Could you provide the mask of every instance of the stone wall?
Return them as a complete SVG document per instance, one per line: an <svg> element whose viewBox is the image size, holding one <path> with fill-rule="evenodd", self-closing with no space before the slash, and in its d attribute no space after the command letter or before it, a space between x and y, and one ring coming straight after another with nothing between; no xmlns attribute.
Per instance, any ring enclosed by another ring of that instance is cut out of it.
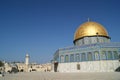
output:
<svg viewBox="0 0 120 80"><path fill-rule="evenodd" d="M117 60L106 60L108 61L104 60L102 61L94 61L82 62L78 62L64 63L60 63L59 62L57 71L60 72L114 72L119 66L120 68L120 62ZM77 70L77 64L80 64L80 70Z"/></svg>

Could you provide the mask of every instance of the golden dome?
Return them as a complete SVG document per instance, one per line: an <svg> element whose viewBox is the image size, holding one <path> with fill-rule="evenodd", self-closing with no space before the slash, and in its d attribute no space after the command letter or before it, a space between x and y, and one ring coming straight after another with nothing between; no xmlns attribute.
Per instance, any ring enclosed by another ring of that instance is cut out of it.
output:
<svg viewBox="0 0 120 80"><path fill-rule="evenodd" d="M74 40L76 40L84 37L93 36L101 36L108 37L109 38L108 34L105 28L100 24L95 22L90 22L92 21L88 22L90 21L86 22L79 26L74 35Z"/></svg>

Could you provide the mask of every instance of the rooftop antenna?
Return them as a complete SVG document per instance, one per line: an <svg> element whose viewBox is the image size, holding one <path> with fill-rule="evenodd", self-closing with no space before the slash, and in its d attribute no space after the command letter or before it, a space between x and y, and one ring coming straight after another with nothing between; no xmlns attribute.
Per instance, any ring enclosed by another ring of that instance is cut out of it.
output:
<svg viewBox="0 0 120 80"><path fill-rule="evenodd" d="M90 18L88 18L88 22L90 22Z"/></svg>

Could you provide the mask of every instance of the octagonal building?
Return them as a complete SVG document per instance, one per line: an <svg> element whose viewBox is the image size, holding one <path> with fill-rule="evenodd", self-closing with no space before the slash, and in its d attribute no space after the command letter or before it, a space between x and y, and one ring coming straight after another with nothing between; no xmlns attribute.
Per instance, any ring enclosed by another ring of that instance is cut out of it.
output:
<svg viewBox="0 0 120 80"><path fill-rule="evenodd" d="M61 48L56 51L53 58L52 63L52 71L55 72L113 72L119 70L120 66L119 58L120 54L120 42L110 42L110 38L106 29L100 24L96 22L89 21L80 25L76 31L74 35L74 41L73 39L74 46L70 47Z"/></svg>

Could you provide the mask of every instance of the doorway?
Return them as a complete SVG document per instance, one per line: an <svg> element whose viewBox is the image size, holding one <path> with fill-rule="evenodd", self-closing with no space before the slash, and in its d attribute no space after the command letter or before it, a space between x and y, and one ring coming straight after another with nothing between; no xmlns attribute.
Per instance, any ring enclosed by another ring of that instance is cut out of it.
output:
<svg viewBox="0 0 120 80"><path fill-rule="evenodd" d="M58 62L55 62L54 65L54 72L57 72L58 64Z"/></svg>

